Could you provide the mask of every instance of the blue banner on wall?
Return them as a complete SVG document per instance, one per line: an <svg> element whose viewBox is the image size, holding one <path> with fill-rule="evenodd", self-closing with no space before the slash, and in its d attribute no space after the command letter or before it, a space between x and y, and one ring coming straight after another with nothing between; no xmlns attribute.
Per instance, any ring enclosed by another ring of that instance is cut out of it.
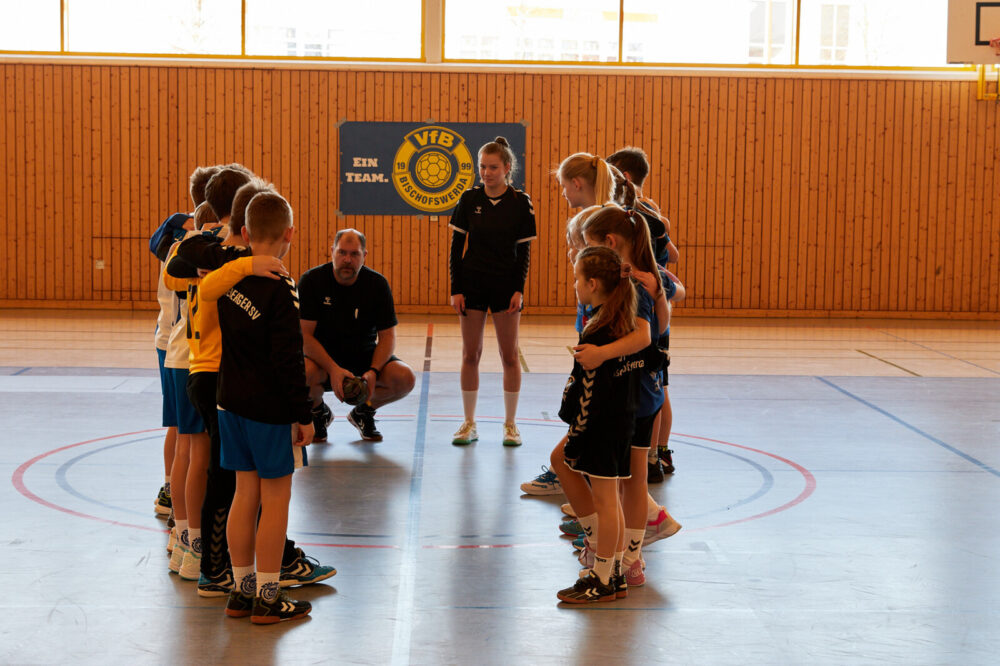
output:
<svg viewBox="0 0 1000 666"><path fill-rule="evenodd" d="M451 213L462 192L477 183L478 149L498 136L506 137L520 167L516 171L513 186L522 190L525 143L524 125L512 123L408 123L386 122L343 122L339 128L340 162L340 189L339 212L344 214L406 215Z"/></svg>

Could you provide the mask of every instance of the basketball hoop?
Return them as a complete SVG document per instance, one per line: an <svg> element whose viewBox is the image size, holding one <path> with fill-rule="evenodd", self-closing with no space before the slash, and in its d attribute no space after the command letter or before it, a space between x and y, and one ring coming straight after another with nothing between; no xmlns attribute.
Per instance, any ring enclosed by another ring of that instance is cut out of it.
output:
<svg viewBox="0 0 1000 666"><path fill-rule="evenodd" d="M994 49L996 55L1000 57L1000 37L996 37L998 38L991 39L989 43L990 47Z"/></svg>

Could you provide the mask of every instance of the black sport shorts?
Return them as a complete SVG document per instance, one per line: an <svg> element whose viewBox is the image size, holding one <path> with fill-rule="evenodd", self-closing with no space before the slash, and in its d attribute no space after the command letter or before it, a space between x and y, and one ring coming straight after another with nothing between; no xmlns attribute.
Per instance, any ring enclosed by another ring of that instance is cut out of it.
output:
<svg viewBox="0 0 1000 666"><path fill-rule="evenodd" d="M465 278L465 291L464 295L466 309L497 313L504 313L509 307L512 296L518 290L516 286L510 285L508 281L487 276L471 275ZM521 308L523 311L523 300Z"/></svg>
<svg viewBox="0 0 1000 666"><path fill-rule="evenodd" d="M649 448L651 440L653 426L656 417L656 413L651 415L642 417L635 418L635 430L631 442L631 448Z"/></svg>

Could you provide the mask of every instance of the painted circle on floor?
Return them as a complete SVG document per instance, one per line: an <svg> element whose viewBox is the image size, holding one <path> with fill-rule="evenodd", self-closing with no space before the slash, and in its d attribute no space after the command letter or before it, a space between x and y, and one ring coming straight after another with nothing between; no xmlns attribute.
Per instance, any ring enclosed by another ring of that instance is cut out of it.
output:
<svg viewBox="0 0 1000 666"><path fill-rule="evenodd" d="M107 452L134 446L155 446L163 440L162 427L100 437L66 445L38 455L20 464L12 476L12 484L19 493L42 506L80 518L144 531L165 532L163 523L155 519L152 511L127 506L108 497L107 489L116 487L104 478L85 477L78 474L71 481L70 474L76 468ZM761 519L790 509L806 500L816 489L815 476L801 465L781 455L760 449L718 439L674 432L670 444L677 452L681 447L706 455L718 455L744 468L756 481L747 476L735 491L722 498L718 506L676 516L685 525L684 534L722 528ZM546 441L554 441L551 430L566 428L562 422L550 419L520 419L519 423L524 434L536 428L545 432ZM427 544L424 548L502 548L553 545L543 544L498 543L494 544ZM325 540L321 542L302 544L321 547L396 548L400 546L381 543L330 543ZM305 537L364 539L371 535L360 535L308 532ZM430 415L429 425L441 422L460 423L462 417ZM386 422L414 422L416 416L387 417ZM503 423L501 418L480 417L482 425ZM798 481L794 486L787 482L788 472L793 472ZM35 488L45 486L47 490L36 492L29 488L29 481ZM785 482L775 483L776 471ZM468 449L448 447L447 451L463 451ZM719 515L735 516L719 522Z"/></svg>

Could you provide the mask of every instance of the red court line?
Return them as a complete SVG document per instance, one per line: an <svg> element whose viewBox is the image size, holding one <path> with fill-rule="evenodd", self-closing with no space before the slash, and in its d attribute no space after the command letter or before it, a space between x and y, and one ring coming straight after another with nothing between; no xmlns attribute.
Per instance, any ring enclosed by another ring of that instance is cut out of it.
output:
<svg viewBox="0 0 1000 666"><path fill-rule="evenodd" d="M49 508L78 517L97 521L113 525L129 527L150 531L166 533L166 529L155 528L147 526L121 522L87 514L54 504L40 497L29 490L24 481L24 476L27 470L37 462L47 457L69 449L105 440L125 437L159 431L164 428L153 428L133 432L106 436L64 446L38 455L19 466L12 475L12 483L17 491L29 499Z"/></svg>
<svg viewBox="0 0 1000 666"><path fill-rule="evenodd" d="M164 533L168 530L117 521L87 514L57 505L42 498L28 490L24 482L24 475L31 466L44 458L69 449L101 441L164 430L162 427L106 436L64 446L38 455L19 466L12 476L12 483L19 492L29 499L49 508L78 517L103 522L108 524ZM778 507L752 516L708 526L686 529L684 533L695 533L743 523L764 518L787 510L801 503L816 490L816 480L813 474L802 465L776 454L759 449L716 439L680 433L672 433L677 436L706 441L751 451L775 459L788 465L800 473L805 480L805 488L798 496ZM426 545L421 547L427 549L476 549L521 547L541 544L460 544L458 545ZM302 543L307 546L320 547L384 549L400 549L399 545L306 543ZM518 419L524 421L559 423L553 419ZM500 417L480 417L484 418L502 418Z"/></svg>

